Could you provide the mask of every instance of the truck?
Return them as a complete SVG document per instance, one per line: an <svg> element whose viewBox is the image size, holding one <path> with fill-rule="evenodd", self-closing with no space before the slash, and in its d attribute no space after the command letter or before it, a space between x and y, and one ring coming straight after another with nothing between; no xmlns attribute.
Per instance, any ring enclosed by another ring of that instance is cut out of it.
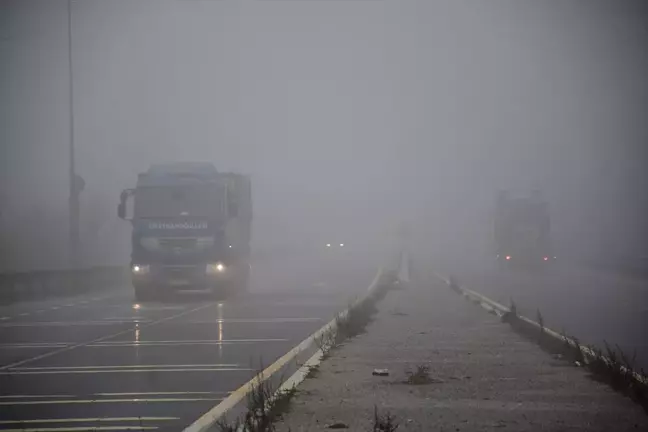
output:
<svg viewBox="0 0 648 432"><path fill-rule="evenodd" d="M550 219L548 205L539 191L533 191L529 196L513 197L506 191L500 191L496 201L494 228L494 239L496 258L500 268L544 268L554 259L551 248L550 233Z"/></svg>
<svg viewBox="0 0 648 432"><path fill-rule="evenodd" d="M220 295L228 295L247 288L250 271L250 249L252 213L251 182L249 177L241 174L218 171L213 164L206 162L178 162L166 164L153 164L146 172L138 174L135 188L122 190L118 207L118 216L132 224L130 273L136 300L141 301L151 300L171 293L185 291L199 291Z"/></svg>

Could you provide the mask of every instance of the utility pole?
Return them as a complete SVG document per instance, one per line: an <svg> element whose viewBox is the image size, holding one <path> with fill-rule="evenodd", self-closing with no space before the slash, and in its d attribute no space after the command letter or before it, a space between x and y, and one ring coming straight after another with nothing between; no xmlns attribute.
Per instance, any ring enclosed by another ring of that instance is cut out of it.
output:
<svg viewBox="0 0 648 432"><path fill-rule="evenodd" d="M74 267L78 265L79 253L79 220L80 206L79 197L80 193L83 188L83 180L76 175L75 167L74 116L73 66L72 37L72 7L71 0L67 0L68 26L68 65L69 87L69 234L68 255L70 267Z"/></svg>

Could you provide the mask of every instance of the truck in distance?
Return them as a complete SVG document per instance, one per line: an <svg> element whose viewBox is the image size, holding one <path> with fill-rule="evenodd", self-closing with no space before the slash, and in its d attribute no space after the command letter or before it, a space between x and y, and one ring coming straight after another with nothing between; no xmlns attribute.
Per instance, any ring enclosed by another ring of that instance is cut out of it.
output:
<svg viewBox="0 0 648 432"><path fill-rule="evenodd" d="M551 248L550 235L550 220L548 206L539 191L534 191L530 196L512 197L505 191L499 193L496 204L494 227L494 239L497 260L501 268L515 267L520 268L544 268L554 259Z"/></svg>
<svg viewBox="0 0 648 432"><path fill-rule="evenodd" d="M131 277L136 299L142 301L153 299L168 293L180 291L201 291L222 295L247 288L250 268L250 247L252 212L250 178L244 175L218 172L213 164L201 162L152 165L145 173L139 174L135 188L122 191L118 208L118 217L132 221ZM132 218L127 218L127 205L132 200Z"/></svg>

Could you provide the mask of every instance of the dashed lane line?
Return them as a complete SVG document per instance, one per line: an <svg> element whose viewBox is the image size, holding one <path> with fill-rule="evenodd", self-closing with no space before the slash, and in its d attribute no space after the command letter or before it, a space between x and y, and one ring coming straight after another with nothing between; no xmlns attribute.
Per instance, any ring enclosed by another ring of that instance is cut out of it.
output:
<svg viewBox="0 0 648 432"><path fill-rule="evenodd" d="M86 370L99 369L133 369L137 368L142 369L171 368L203 368L207 367L211 368L218 367L238 367L238 364L174 364L170 365L162 364L156 365L108 365L86 366L58 366L36 367L20 367L12 369L15 371L46 370L81 370L88 369Z"/></svg>
<svg viewBox="0 0 648 432"><path fill-rule="evenodd" d="M0 399L25 399L46 398L69 398L74 397L71 395L0 395Z"/></svg>
<svg viewBox="0 0 648 432"><path fill-rule="evenodd" d="M13 420L0 420L0 424L4 425L11 424L30 424L47 423L51 424L58 423L107 423L112 422L135 421L166 421L179 420L179 417L103 417L99 418L63 418L41 419Z"/></svg>
<svg viewBox="0 0 648 432"><path fill-rule="evenodd" d="M135 323L144 324L155 322L150 320L130 320L116 321L104 320L102 321L43 321L21 322L9 322L0 324L0 327L6 328L17 327L63 327L86 326L107 326L123 324L133 324Z"/></svg>
<svg viewBox="0 0 648 432"><path fill-rule="evenodd" d="M226 395L230 392L220 392L200 391L196 392L184 391L171 391L169 392L132 392L118 393L120 392L96 393L93 395L98 396L144 396L142 395L151 396L176 395Z"/></svg>
<svg viewBox="0 0 648 432"><path fill-rule="evenodd" d="M142 396L146 397L159 396L188 396L205 395L218 396L228 395L230 392L196 391L169 391L167 392L109 392L93 393L92 396L107 397L107 398L124 397L131 397ZM17 395L0 395L0 399L17 399L21 400L28 399L66 399L73 400L80 399L81 396L69 394L61 395L63 394L47 395L48 394L30 395L19 394ZM84 397L88 397L90 395L84 395Z"/></svg>
<svg viewBox="0 0 648 432"><path fill-rule="evenodd" d="M81 347L111 339L135 331L135 327L129 327L128 329L109 334L92 340L65 347L15 362L0 367L0 371L6 371L22 365L73 350ZM217 303L215 302L210 302L182 312L138 326L140 330L154 325L159 324L211 307Z"/></svg>
<svg viewBox="0 0 648 432"><path fill-rule="evenodd" d="M155 426L127 425L121 426L101 426L63 427L59 428L55 427L10 429L3 429L2 432L84 432L107 431L132 431L155 430L159 428Z"/></svg>
<svg viewBox="0 0 648 432"><path fill-rule="evenodd" d="M26 312L18 314L17 316L28 316L32 314L42 313L48 310L57 310L63 307L72 307L96 301L103 300L119 296L121 294L112 294L101 297L94 298L90 300L85 300L74 303L63 304L65 305L60 304L49 307L43 309L30 312ZM0 317L0 320L6 320L16 317L8 316L6 317Z"/></svg>
<svg viewBox="0 0 648 432"><path fill-rule="evenodd" d="M1 323L0 327L48 327L57 326L61 327L72 326L107 326L121 324L130 324L134 323L145 324L156 323L158 322L144 319L111 320L86 321L49 321L15 322ZM289 323L312 322L322 321L322 318L310 317L304 317L302 318L227 318L211 320L189 321L180 323L180 325L199 325L228 323Z"/></svg>
<svg viewBox="0 0 648 432"><path fill-rule="evenodd" d="M122 373L142 373L163 372L167 373L176 372L244 372L255 371L255 369L249 368L240 368L159 368L153 369L149 368L143 369L79 369L53 370L42 370L32 371L22 370L0 371L0 376L38 375L73 374L101 374Z"/></svg>
<svg viewBox="0 0 648 432"><path fill-rule="evenodd" d="M290 339L282 338L268 338L266 339L243 339L221 340L217 339L209 340L176 340L154 341L109 341L86 345L85 348L106 348L149 347L172 346L214 345L230 345L239 344L288 342ZM0 344L0 350L21 349L35 349L58 348L64 348L73 345L73 343L65 342L44 342L42 343L18 343Z"/></svg>
<svg viewBox="0 0 648 432"><path fill-rule="evenodd" d="M9 401L0 401L0 406L13 406L46 405L72 405L95 404L126 403L172 403L183 402L220 401L224 399L221 397L217 398L211 397L186 397L184 398L177 397L173 398L126 398L104 399L65 399L31 400Z"/></svg>

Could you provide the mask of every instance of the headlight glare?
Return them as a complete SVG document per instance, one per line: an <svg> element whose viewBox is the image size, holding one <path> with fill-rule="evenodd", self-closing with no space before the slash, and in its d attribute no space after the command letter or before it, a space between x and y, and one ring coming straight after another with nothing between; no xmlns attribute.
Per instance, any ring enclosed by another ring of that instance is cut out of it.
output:
<svg viewBox="0 0 648 432"><path fill-rule="evenodd" d="M150 266L146 265L134 264L131 268L133 274L139 275L148 274L150 270Z"/></svg>
<svg viewBox="0 0 648 432"><path fill-rule="evenodd" d="M226 269L226 266L221 262L215 262L217 263L213 263L207 264L206 271L209 274L217 274L224 273Z"/></svg>

